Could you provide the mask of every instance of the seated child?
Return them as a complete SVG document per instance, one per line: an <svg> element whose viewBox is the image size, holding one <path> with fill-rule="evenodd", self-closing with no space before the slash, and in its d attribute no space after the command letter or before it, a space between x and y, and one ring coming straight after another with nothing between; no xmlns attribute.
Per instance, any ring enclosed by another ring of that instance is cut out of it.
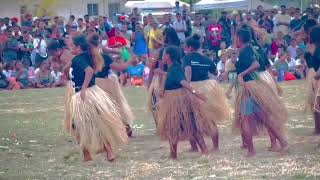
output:
<svg viewBox="0 0 320 180"><path fill-rule="evenodd" d="M39 66L39 70L36 70L36 87L39 88L45 88L52 87L54 81L49 68L49 63L46 61L42 61Z"/></svg>
<svg viewBox="0 0 320 180"><path fill-rule="evenodd" d="M0 63L0 89L7 89L9 86L9 81L8 81L6 76L3 72L3 65L4 64Z"/></svg>
<svg viewBox="0 0 320 180"><path fill-rule="evenodd" d="M23 65L21 61L16 61L15 66L15 71L13 71L12 76L15 78L17 85L15 83L15 89L24 89L29 87L30 85L28 77L28 72L27 68ZM18 85L19 87L16 86Z"/></svg>
<svg viewBox="0 0 320 180"><path fill-rule="evenodd" d="M51 75L53 79L53 86L56 87L63 86L64 82L62 78L62 74L60 70L61 69L59 63L55 62L52 63L52 68Z"/></svg>

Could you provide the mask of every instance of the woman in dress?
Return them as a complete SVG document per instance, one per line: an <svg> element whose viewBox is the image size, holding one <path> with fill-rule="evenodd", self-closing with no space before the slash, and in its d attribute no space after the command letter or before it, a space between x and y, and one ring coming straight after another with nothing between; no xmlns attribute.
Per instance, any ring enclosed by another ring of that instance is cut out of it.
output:
<svg viewBox="0 0 320 180"><path fill-rule="evenodd" d="M128 138L126 133L125 128L121 122L117 108L107 93L95 85L95 78L94 73L103 70L104 62L89 53L89 46L84 35L80 34L73 37L73 46L72 51L75 56L72 60L71 67L71 80L73 84L73 88L74 92L68 102L71 114L70 118L66 118L66 127L68 132L75 137L81 148L83 153L83 162L92 160L91 154L105 152L108 160L113 161L116 157L113 151L115 146L126 143Z"/></svg>
<svg viewBox="0 0 320 180"><path fill-rule="evenodd" d="M99 35L95 33L88 37L88 41L90 45L90 49L91 53L94 57L102 57L104 62L104 66L101 71L97 72L95 76L96 78L95 82L97 86L104 90L105 92L109 94L112 99L115 103L119 111L122 121L126 128L128 136L131 137L132 135L132 131L131 127L133 120L133 114L131 109L123 93L119 83L117 77L111 77L109 78L110 70L119 71L117 72L127 69L128 66L131 65L134 60L128 61L125 63L121 63L113 62L111 58L108 54L101 54L98 49L100 43L99 39Z"/></svg>
<svg viewBox="0 0 320 180"><path fill-rule="evenodd" d="M265 82L258 78L257 71L259 68L259 63L255 58L254 51L251 45L251 32L250 28L241 27L237 32L237 43L240 48L239 59L236 63L236 69L238 76L238 81L239 87L237 87L237 92L235 108L235 113L234 130L240 130L242 138L248 152L247 156L250 157L255 155L255 151L253 143L253 135L257 134L260 129L264 126L274 138L280 142L281 148L280 152L285 153L288 151L288 145L284 131L285 127L284 126L287 120L287 111L284 105L280 99Z"/></svg>
<svg viewBox="0 0 320 180"><path fill-rule="evenodd" d="M219 135L218 130L217 123L229 118L230 111L228 106L226 97L222 88L215 80L209 80L209 73L215 74L216 70L215 64L207 57L202 55L198 52L200 48L201 44L201 37L195 33L194 35L186 39L186 44L185 49L186 55L183 59L183 63L186 79L187 81L191 83L192 88L198 92L204 94L208 100L205 109L207 118L211 124L214 130L207 134L212 139L214 152L219 149ZM196 151L197 147L193 141L191 141L192 150Z"/></svg>

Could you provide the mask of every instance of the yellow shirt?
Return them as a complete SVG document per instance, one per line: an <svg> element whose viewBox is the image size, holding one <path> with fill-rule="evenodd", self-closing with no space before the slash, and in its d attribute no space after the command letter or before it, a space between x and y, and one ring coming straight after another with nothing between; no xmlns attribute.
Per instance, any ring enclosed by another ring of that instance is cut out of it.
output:
<svg viewBox="0 0 320 180"><path fill-rule="evenodd" d="M155 39L160 40L161 31L158 29L154 30L153 28L151 29L150 30L148 35L149 39L148 45L149 49L154 49L153 40Z"/></svg>

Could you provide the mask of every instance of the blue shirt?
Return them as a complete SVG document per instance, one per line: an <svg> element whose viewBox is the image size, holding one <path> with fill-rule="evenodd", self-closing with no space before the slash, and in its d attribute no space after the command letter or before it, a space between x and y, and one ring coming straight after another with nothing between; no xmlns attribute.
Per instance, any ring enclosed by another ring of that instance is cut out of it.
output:
<svg viewBox="0 0 320 180"><path fill-rule="evenodd" d="M128 68L128 73L130 77L142 77L143 75L144 69L144 65L145 64L141 63L136 66L130 65Z"/></svg>

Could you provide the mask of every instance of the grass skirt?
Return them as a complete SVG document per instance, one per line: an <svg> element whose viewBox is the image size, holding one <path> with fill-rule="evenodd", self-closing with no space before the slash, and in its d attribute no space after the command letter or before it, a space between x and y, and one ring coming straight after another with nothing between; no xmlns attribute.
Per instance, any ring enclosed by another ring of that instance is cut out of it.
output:
<svg viewBox="0 0 320 180"><path fill-rule="evenodd" d="M110 95L110 97L115 103L119 111L120 116L123 123L127 126L131 126L134 117L131 109L126 98L125 97L118 81L116 80L118 79L110 78L111 79L107 78L103 79L104 78L96 78L96 85L105 91L106 93Z"/></svg>
<svg viewBox="0 0 320 180"><path fill-rule="evenodd" d="M120 117L118 113L117 108L112 101L104 91L97 86L94 86L87 89L86 93L86 97L84 101L80 98L80 92L73 94L70 101L71 115L71 119L74 124L69 126L74 126L75 134L79 137L75 137L79 142L81 148L86 149L92 153L96 153L104 148L104 145L108 143L113 147L126 143L128 139L124 125L121 122Z"/></svg>
<svg viewBox="0 0 320 180"><path fill-rule="evenodd" d="M194 90L199 93L204 94L207 98L208 100L205 107L206 115L207 119L213 121L213 123L217 123L227 119L230 118L230 108L227 102L227 99L223 90L219 84L214 80L207 80L203 81L191 82L191 85Z"/></svg>
<svg viewBox="0 0 320 180"><path fill-rule="evenodd" d="M267 83L271 88L273 92L279 96L281 96L283 92L282 91L281 87L279 86L277 82L274 78L273 75L271 75L268 71L264 71L259 73L259 78L263 81Z"/></svg>
<svg viewBox="0 0 320 180"><path fill-rule="evenodd" d="M174 142L185 140L189 140L193 138L195 134L204 135L209 135L216 130L216 125L211 121L206 119L207 116L204 111L205 107L205 102L203 102L185 89L181 88L176 90L165 91L164 96L160 99L159 106L159 110L157 114L158 121L157 130L158 135L160 136L162 140L168 140Z"/></svg>
<svg viewBox="0 0 320 180"><path fill-rule="evenodd" d="M252 118L250 126L254 132L258 133L258 130L262 130L263 125L267 125L271 127L275 131L279 132L283 134L285 129L285 125L288 116L286 107L280 99L271 89L264 81L258 80L253 80L245 83L245 87L238 87L237 92L235 108L235 119L233 125L233 131L238 133L241 128L241 120L243 115L241 112L241 105L243 106L243 102L250 100L252 100L256 107L255 108L259 109L261 115L262 114L263 118L258 118L258 114L254 114L255 116L254 121Z"/></svg>
<svg viewBox="0 0 320 180"><path fill-rule="evenodd" d="M310 110L312 112L314 112L316 95L318 90L318 85L317 80L314 79L314 78L316 74L315 70L312 68L310 68L307 74L307 83L306 94L305 111Z"/></svg>
<svg viewBox="0 0 320 180"><path fill-rule="evenodd" d="M70 81L69 80L66 84L65 94L64 101L65 117L64 124L64 128L67 133L72 134L73 134L71 126L72 122L72 109L71 102L72 96L74 93L73 87L72 86L72 82Z"/></svg>
<svg viewBox="0 0 320 180"><path fill-rule="evenodd" d="M157 113L159 109L159 102L160 96L159 98L160 84L160 77L158 75L154 75L148 91L147 104L147 106L148 110L152 113L156 126L157 124Z"/></svg>

